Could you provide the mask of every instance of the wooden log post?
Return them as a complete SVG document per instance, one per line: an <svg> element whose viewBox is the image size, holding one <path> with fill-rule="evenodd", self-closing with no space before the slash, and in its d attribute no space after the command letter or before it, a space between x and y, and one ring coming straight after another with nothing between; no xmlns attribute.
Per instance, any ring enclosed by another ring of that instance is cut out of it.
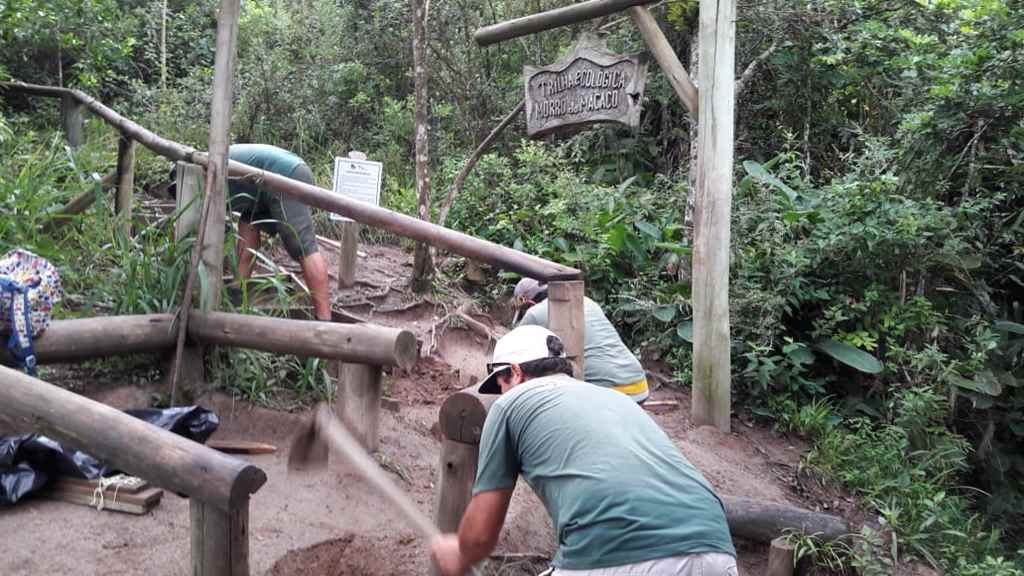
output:
<svg viewBox="0 0 1024 576"><path fill-rule="evenodd" d="M340 239L340 247L338 265L338 289L345 289L354 287L356 278L356 270L358 263L358 253L360 229L360 224L353 220L345 218L337 223Z"/></svg>
<svg viewBox="0 0 1024 576"><path fill-rule="evenodd" d="M69 94L66 94L61 97L61 113L62 125L68 145L72 148L76 148L81 145L83 137L82 135L84 122L83 107L81 103Z"/></svg>
<svg viewBox="0 0 1024 576"><path fill-rule="evenodd" d="M176 207L177 219L175 223L175 240L179 241L196 232L201 215L203 192L203 170L201 166L179 160L176 171Z"/></svg>
<svg viewBox="0 0 1024 576"><path fill-rule="evenodd" d="M577 378L583 378L585 325L584 308L584 283L581 279L573 281L558 281L549 283L548 293L549 307L549 327L564 343L566 354L574 364L574 371Z"/></svg>
<svg viewBox="0 0 1024 576"><path fill-rule="evenodd" d="M197 576L249 576L249 505L248 500L227 510L223 510L202 501L193 499L190 505L192 575Z"/></svg>
<svg viewBox="0 0 1024 576"><path fill-rule="evenodd" d="M134 186L134 176L135 142L129 137L123 134L119 138L117 166L117 192L115 204L115 211L117 215L119 225L125 237L131 237L132 210Z"/></svg>
<svg viewBox="0 0 1024 576"><path fill-rule="evenodd" d="M149 353L168 351L174 347L173 314L153 314L61 320L56 320L32 342L38 363L68 363L120 354ZM13 366L13 360L5 348L0 353L0 363Z"/></svg>
<svg viewBox="0 0 1024 576"><path fill-rule="evenodd" d="M730 226L733 167L735 50L735 0L700 0L700 90L698 142L698 179L693 258L693 304L694 314L692 419L696 425L712 425L724 432L730 431L731 391L729 300Z"/></svg>
<svg viewBox="0 0 1024 576"><path fill-rule="evenodd" d="M766 576L794 576L795 566L795 551L793 545L789 543L788 538L784 536L781 536L772 540L770 544Z"/></svg>
<svg viewBox="0 0 1024 576"><path fill-rule="evenodd" d="M439 428L443 437L441 448L437 485L438 489L435 511L435 523L442 532L456 531L470 499L477 470L480 437L489 408L499 396L479 393L479 385L474 385L449 396L444 402L439 412Z"/></svg>
<svg viewBox="0 0 1024 576"><path fill-rule="evenodd" d="M353 434L368 452L376 451L379 444L379 419L382 390L383 371L380 365L348 363L339 363L338 374L338 387L336 398L335 411Z"/></svg>

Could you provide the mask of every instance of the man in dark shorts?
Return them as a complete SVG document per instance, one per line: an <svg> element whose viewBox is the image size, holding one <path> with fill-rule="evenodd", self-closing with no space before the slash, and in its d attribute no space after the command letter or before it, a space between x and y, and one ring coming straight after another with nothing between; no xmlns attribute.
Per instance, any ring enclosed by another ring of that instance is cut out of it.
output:
<svg viewBox="0 0 1024 576"><path fill-rule="evenodd" d="M239 274L244 280L251 277L256 250L260 247L261 232L279 235L290 257L301 265L304 277L311 293L317 320L331 320L329 280L326 264L319 251L309 207L294 198L260 188L256 183L243 179L229 178L228 183L228 198L230 210L241 214L238 226L239 240L237 246ZM229 148L229 159L309 184L315 184L312 171L300 157L291 152L275 146L263 144L235 144ZM171 194L175 192L172 183Z"/></svg>

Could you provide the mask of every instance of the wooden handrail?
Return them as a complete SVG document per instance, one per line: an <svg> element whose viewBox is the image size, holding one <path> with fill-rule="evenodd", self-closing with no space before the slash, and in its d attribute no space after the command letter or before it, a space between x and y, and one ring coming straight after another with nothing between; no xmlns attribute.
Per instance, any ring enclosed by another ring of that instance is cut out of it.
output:
<svg viewBox="0 0 1024 576"><path fill-rule="evenodd" d="M188 335L204 344L235 346L273 352L340 360L345 362L381 366L395 366L409 369L415 364L418 353L415 334L407 330L367 324L347 324L278 318L218 312L202 313L193 309L190 315Z"/></svg>
<svg viewBox="0 0 1024 576"><path fill-rule="evenodd" d="M13 423L43 433L71 447L85 451L127 473L143 477L153 484L174 492L184 494L220 509L227 510L247 505L249 495L256 492L267 480L265 472L256 466L229 456L150 424L103 404L73 393L9 368L0 366L0 404L3 408L3 417Z"/></svg>
<svg viewBox="0 0 1024 576"><path fill-rule="evenodd" d="M388 230L398 235L429 244L438 248L503 269L546 281L579 279L583 274L578 270L403 214L338 195L329 190L300 182L231 160L229 164L229 176L250 179L263 185L269 190L296 198L309 205L350 218L359 222ZM30 84L19 82L0 82L0 88L30 94L55 97L69 96L82 104L110 125L163 157L207 166L207 153L161 137L119 114L80 90Z"/></svg>

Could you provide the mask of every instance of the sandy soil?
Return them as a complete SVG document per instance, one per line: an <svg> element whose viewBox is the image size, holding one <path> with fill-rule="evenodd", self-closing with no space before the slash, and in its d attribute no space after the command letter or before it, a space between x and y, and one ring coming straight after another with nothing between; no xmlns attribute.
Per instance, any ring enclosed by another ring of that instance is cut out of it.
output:
<svg viewBox="0 0 1024 576"><path fill-rule="evenodd" d="M252 499L250 509L250 561L252 575L317 576L413 574L426 573L425 546L366 484L337 464L320 473L288 474L284 450L303 413L286 413L254 407L218 393L199 402L220 414L221 427L213 438L265 441L283 448L273 455L245 457L265 470L270 480ZM427 514L433 514L439 442L432 432L441 400L482 376L489 339L455 322L438 323L451 309L429 302L390 312L417 300L398 280L408 276L408 258L394 248L367 246L355 290L337 294L336 301L367 302L347 309L370 317L377 323L405 326L415 331L432 355L421 359L414 369L389 373L386 390L398 409L382 411L378 460ZM1 575L79 574L184 576L190 573L189 507L186 499L168 493L161 504L146 516L132 516L58 502L34 499L0 511ZM803 444L736 418L732 435L691 425L688 393L663 388L653 392L653 400L675 400L679 407L653 416L720 493L851 513L853 502L838 493L819 490L797 474ZM523 483L515 495L498 552L507 556L488 570L493 574L535 574L543 564L531 559L551 556L554 545L549 519L536 498ZM113 386L75 380L73 389L119 408L141 407L149 404L150 391L135 384ZM739 541L742 571L748 575L761 575L767 560L765 547Z"/></svg>

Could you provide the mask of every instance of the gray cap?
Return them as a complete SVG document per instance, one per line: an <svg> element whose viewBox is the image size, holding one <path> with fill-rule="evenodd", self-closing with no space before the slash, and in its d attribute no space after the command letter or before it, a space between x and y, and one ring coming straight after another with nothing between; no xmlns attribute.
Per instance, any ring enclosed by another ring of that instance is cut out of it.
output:
<svg viewBox="0 0 1024 576"><path fill-rule="evenodd" d="M537 296L547 291L548 287L546 283L541 284L538 280L524 276L517 284L514 291L514 297L526 300L535 300Z"/></svg>

